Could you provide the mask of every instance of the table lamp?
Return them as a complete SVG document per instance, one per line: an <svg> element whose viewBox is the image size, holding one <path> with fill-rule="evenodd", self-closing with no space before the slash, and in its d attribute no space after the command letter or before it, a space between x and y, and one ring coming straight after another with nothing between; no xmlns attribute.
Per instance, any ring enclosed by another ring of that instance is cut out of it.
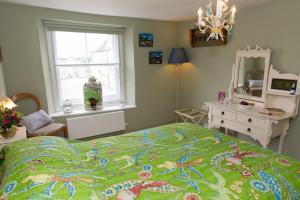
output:
<svg viewBox="0 0 300 200"><path fill-rule="evenodd" d="M173 48L169 57L168 64L174 64L176 65L177 79L176 85L177 87L177 95L176 108L178 111L179 97L179 68L180 64L184 63L189 62L189 60L186 53L184 48Z"/></svg>
<svg viewBox="0 0 300 200"><path fill-rule="evenodd" d="M11 100L11 99L7 97L3 97L0 102L0 103L3 107L8 109L12 109L18 106Z"/></svg>

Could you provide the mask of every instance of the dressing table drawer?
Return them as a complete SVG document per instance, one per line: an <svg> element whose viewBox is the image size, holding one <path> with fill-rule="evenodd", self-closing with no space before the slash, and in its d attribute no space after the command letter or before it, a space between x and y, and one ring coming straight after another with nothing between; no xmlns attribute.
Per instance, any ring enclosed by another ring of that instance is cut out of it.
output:
<svg viewBox="0 0 300 200"><path fill-rule="evenodd" d="M214 116L213 119L213 124L214 124L221 127L227 128L232 130L236 130L238 126L240 126L239 124L233 121L229 120Z"/></svg>
<svg viewBox="0 0 300 200"><path fill-rule="evenodd" d="M266 120L250 116L249 115L237 114L237 121L246 125L252 126L264 129L266 125Z"/></svg>
<svg viewBox="0 0 300 200"><path fill-rule="evenodd" d="M221 109L217 108L214 108L212 112L213 115L219 117L226 119L232 120L236 120L237 116L237 114L236 113Z"/></svg>
<svg viewBox="0 0 300 200"><path fill-rule="evenodd" d="M255 127L251 125L241 124L241 123L237 121L233 121L218 117L214 116L213 119L213 124L222 127L239 132L253 137L256 138L263 138L265 134L265 132L263 128L261 128Z"/></svg>
<svg viewBox="0 0 300 200"><path fill-rule="evenodd" d="M265 134L265 131L262 129L254 127L248 126L240 126L239 128L241 129L237 132L243 133L257 139L264 138Z"/></svg>

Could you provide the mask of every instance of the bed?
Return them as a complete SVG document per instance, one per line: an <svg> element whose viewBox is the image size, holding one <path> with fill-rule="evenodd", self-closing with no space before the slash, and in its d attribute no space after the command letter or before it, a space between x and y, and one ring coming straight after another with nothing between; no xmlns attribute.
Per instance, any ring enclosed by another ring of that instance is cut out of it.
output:
<svg viewBox="0 0 300 200"><path fill-rule="evenodd" d="M2 168L2 185L1 193L9 199L81 199L112 199L124 200L143 199L147 200L158 199L202 200L209 199L223 200L228 199L288 199L299 200L300 186L300 163L290 158L260 147L190 123L177 123L117 136L81 142L55 137L37 137L15 142L6 147L1 151L6 155Z"/></svg>

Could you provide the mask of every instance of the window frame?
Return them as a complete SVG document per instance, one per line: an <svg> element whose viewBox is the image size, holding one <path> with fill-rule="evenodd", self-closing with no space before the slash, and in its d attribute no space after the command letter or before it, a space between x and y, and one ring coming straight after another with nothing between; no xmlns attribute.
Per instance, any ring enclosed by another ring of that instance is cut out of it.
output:
<svg viewBox="0 0 300 200"><path fill-rule="evenodd" d="M55 112L59 112L63 111L63 103L62 94L57 66L65 66L56 64L56 52L57 52L55 44L54 45L55 39L55 31L70 32L89 33L108 34L117 35L118 39L119 63L99 64L78 64L79 66L92 66L119 65L118 73L117 75L119 80L119 84L117 84L117 88L120 96L119 100L114 99L114 100L110 99L110 100L103 101L103 106L106 107L120 105L125 105L125 84L124 61L124 47L123 43L124 33L112 33L106 32L104 33L100 31L98 32L93 31L89 32L84 30L80 31L76 31L54 30L49 30L48 31L46 27L46 38L48 50L49 64L52 95L52 99ZM78 104L74 104L72 101L74 110L84 110L84 103ZM76 64L71 64L68 66L76 66Z"/></svg>

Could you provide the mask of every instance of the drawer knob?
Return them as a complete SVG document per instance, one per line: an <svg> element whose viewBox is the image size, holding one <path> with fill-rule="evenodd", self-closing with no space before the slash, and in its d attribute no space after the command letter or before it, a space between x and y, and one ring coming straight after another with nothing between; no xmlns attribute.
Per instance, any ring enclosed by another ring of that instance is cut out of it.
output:
<svg viewBox="0 0 300 200"><path fill-rule="evenodd" d="M252 121L251 117L250 119L249 117L248 122L251 123Z"/></svg>
<svg viewBox="0 0 300 200"><path fill-rule="evenodd" d="M224 120L221 120L221 124L224 124Z"/></svg>
<svg viewBox="0 0 300 200"><path fill-rule="evenodd" d="M225 115L225 112L223 111L222 110L221 115Z"/></svg>
<svg viewBox="0 0 300 200"><path fill-rule="evenodd" d="M249 134L251 132L251 128L248 128L247 131Z"/></svg>

